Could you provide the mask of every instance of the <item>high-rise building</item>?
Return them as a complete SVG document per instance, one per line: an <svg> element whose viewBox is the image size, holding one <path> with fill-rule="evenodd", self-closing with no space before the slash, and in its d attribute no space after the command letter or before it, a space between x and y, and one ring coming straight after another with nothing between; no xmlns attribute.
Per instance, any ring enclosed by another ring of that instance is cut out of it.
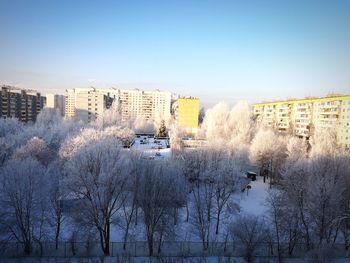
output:
<svg viewBox="0 0 350 263"><path fill-rule="evenodd" d="M131 118L141 117L149 120L153 120L160 118L165 120L170 118L171 96L171 92L152 91L130 90L121 90L112 88L110 89L99 89L90 88L86 89L76 89L66 90L66 112L65 114L66 118L70 118L75 117L79 119L86 119L81 117L87 112L91 112L91 114L96 116L102 113L104 109L108 107L112 100L117 100L119 103L122 116L124 120ZM89 121L92 119L87 119Z"/></svg>
<svg viewBox="0 0 350 263"><path fill-rule="evenodd" d="M267 126L276 128L281 132L286 132L288 131L300 137L309 137L317 130L325 128L332 128L336 130L339 143L348 148L350 148L350 96L334 96L330 97L293 100L279 101L274 102L260 103L253 105L253 111L258 120Z"/></svg>
<svg viewBox="0 0 350 263"><path fill-rule="evenodd" d="M196 133L198 129L199 104L199 100L198 98L190 97L180 97L173 103L172 108L173 116L179 127L183 128L186 132L191 133Z"/></svg>
<svg viewBox="0 0 350 263"><path fill-rule="evenodd" d="M49 108L57 109L61 116L64 116L65 114L65 97L64 95L50 94L46 94L46 107Z"/></svg>
<svg viewBox="0 0 350 263"><path fill-rule="evenodd" d="M73 118L87 122L95 120L98 116L102 115L105 109L110 107L114 99L104 92L94 88L77 88L75 89L70 89L66 90L65 105L65 117L68 119Z"/></svg>
<svg viewBox="0 0 350 263"><path fill-rule="evenodd" d="M35 121L37 116L46 103L46 98L44 97L38 92L34 90L25 90L10 86L2 86L0 93L1 100L0 101L0 117L5 118L12 118L10 117L18 118L19 120L24 122Z"/></svg>
<svg viewBox="0 0 350 263"><path fill-rule="evenodd" d="M119 95L119 101L121 106L122 114L123 119L141 117L148 120L152 120L161 119L166 120L170 119L171 113L171 92L162 92L158 90L154 91L130 90L120 90Z"/></svg>

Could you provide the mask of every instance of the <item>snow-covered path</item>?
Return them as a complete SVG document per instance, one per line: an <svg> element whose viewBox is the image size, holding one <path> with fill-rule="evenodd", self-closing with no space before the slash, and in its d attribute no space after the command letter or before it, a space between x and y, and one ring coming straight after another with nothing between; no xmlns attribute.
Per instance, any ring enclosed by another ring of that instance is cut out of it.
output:
<svg viewBox="0 0 350 263"><path fill-rule="evenodd" d="M257 176L257 180L250 183L251 187L247 195L247 190L243 191L245 192L240 193L239 200L239 204L241 208L241 213L245 213L254 215L258 216L263 215L266 213L267 209L266 204L266 200L269 190L269 184L267 180L265 184L263 181L263 177Z"/></svg>

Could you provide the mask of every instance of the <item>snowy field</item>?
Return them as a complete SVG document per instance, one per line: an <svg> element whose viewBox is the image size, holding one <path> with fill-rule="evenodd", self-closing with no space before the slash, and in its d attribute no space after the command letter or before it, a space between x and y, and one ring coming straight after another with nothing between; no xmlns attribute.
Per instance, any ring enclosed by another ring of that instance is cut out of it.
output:
<svg viewBox="0 0 350 263"><path fill-rule="evenodd" d="M263 177L257 176L257 180L250 183L251 187L251 189L247 191L241 192L239 196L239 200L237 200L239 204L241 213L245 213L258 216L262 216L266 214L267 209L266 202L266 198L268 194L269 190L269 184L267 180L265 184L263 181Z"/></svg>
<svg viewBox="0 0 350 263"><path fill-rule="evenodd" d="M161 160L165 159L169 157L171 153L171 149L166 147L168 147L168 140L166 139L156 139L152 136L143 136L137 135L134 140L134 142L131 147L130 150L140 152L144 158L150 159Z"/></svg>
<svg viewBox="0 0 350 263"><path fill-rule="evenodd" d="M263 217L266 213L267 207L265 201L269 192L269 182L263 183L263 178L258 176L256 181L250 181L251 188L248 192L248 194L246 189L244 192L238 191L231 197L231 206L237 207L237 210L233 213L224 214L222 223L223 229L225 225L235 221L235 218L240 215L246 214L259 216ZM199 238L193 231L193 227L191 222L186 222L186 209L182 208L179 212L179 222L176 227L175 236L176 241L200 242ZM130 241L145 241L145 235L142 223L137 226L135 226L130 229ZM123 230L119 227L113 224L111 231L111 242L122 242ZM219 241L219 242L224 240L224 231L220 231L219 235L213 234L212 240Z"/></svg>

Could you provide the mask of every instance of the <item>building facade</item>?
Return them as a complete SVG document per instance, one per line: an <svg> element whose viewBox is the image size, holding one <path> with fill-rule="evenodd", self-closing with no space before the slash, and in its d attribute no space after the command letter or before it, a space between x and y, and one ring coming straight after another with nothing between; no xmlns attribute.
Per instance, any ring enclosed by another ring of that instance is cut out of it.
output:
<svg viewBox="0 0 350 263"><path fill-rule="evenodd" d="M102 115L105 109L110 107L112 103L114 98L100 90L93 88L77 88L73 89L67 89L65 99L65 118L68 119L72 119L72 118L86 122L94 121L98 116Z"/></svg>
<svg viewBox="0 0 350 263"><path fill-rule="evenodd" d="M171 92L162 92L158 90L154 91L130 90L120 90L118 97L121 108L122 114L122 118L125 120L130 118L134 118L141 117L147 120L154 120L159 119L166 120L170 119L171 115Z"/></svg>
<svg viewBox="0 0 350 263"><path fill-rule="evenodd" d="M327 128L332 128L336 130L339 143L348 148L350 148L350 96L336 96L330 97L308 99L281 101L264 103L260 103L253 105L253 111L258 121L262 122L266 126L275 128L281 132L289 132L301 137L309 137L317 130Z"/></svg>
<svg viewBox="0 0 350 263"><path fill-rule="evenodd" d="M65 97L64 95L50 94L46 94L46 107L55 109L59 112L61 116L64 116L65 114Z"/></svg>
<svg viewBox="0 0 350 263"><path fill-rule="evenodd" d="M151 91L132 90L106 89L101 89L90 88L86 89L74 89L66 90L66 97L65 118L73 118L81 119L85 121L91 121L93 116L96 117L103 113L104 109L108 108L114 100L117 100L120 106L122 118L124 120L131 118L141 117L148 120L156 120L158 117L165 120L170 118L171 96L171 92Z"/></svg>
<svg viewBox="0 0 350 263"><path fill-rule="evenodd" d="M187 132L192 133L192 134L197 133L198 127L199 105L199 100L198 98L190 97L180 97L173 103L172 108L172 112L175 120L178 126L182 128Z"/></svg>
<svg viewBox="0 0 350 263"><path fill-rule="evenodd" d="M46 98L38 92L34 90L25 90L10 86L2 86L0 93L0 117L5 118L16 118L23 122L35 122L37 116L46 103Z"/></svg>

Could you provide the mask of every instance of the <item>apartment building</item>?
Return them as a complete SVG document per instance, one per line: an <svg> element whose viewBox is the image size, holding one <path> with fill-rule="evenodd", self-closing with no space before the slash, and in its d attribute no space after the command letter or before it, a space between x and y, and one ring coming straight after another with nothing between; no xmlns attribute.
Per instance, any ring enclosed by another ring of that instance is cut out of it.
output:
<svg viewBox="0 0 350 263"><path fill-rule="evenodd" d="M253 110L258 121L262 122L266 126L275 128L282 132L290 132L300 137L310 137L317 129L334 128L337 132L338 141L347 148L350 148L350 96L334 96L332 97L316 98L295 100L279 101L274 102L260 103L253 105Z"/></svg>
<svg viewBox="0 0 350 263"><path fill-rule="evenodd" d="M50 94L46 94L46 107L49 108L55 109L59 112L61 116L64 116L65 114L65 97L64 95Z"/></svg>
<svg viewBox="0 0 350 263"><path fill-rule="evenodd" d="M170 119L171 115L171 92L162 92L158 90L154 91L143 91L138 89L136 90L120 90L118 98L121 106L122 116L123 119L141 117L147 120L152 120L161 119L166 120Z"/></svg>
<svg viewBox="0 0 350 263"><path fill-rule="evenodd" d="M158 90L154 91L130 90L121 90L112 88L108 89L101 89L90 88L86 89L74 89L66 90L66 112L65 114L66 118L73 118L73 117L87 121L91 121L93 116L95 117L103 113L104 109L109 107L114 99L119 101L122 118L126 120L130 118L142 117L148 120L154 120L157 118L165 119L165 120L170 118L171 97L171 92L162 92ZM90 113L90 119L89 116L89 111Z"/></svg>
<svg viewBox="0 0 350 263"><path fill-rule="evenodd" d="M26 122L35 121L37 116L46 103L46 98L38 92L34 90L25 90L10 86L2 86L0 93L0 117L5 118L16 118L21 121Z"/></svg>
<svg viewBox="0 0 350 263"><path fill-rule="evenodd" d="M180 97L173 103L172 107L172 111L174 118L178 125L178 126L182 128L189 133L193 134L197 133L198 127L199 104L199 100L198 98L190 97Z"/></svg>
<svg viewBox="0 0 350 263"><path fill-rule="evenodd" d="M74 118L85 122L89 122L95 120L98 116L102 115L105 109L110 107L114 99L107 93L106 95L104 92L94 88L77 88L73 89L66 89L65 106L65 118L68 119Z"/></svg>

